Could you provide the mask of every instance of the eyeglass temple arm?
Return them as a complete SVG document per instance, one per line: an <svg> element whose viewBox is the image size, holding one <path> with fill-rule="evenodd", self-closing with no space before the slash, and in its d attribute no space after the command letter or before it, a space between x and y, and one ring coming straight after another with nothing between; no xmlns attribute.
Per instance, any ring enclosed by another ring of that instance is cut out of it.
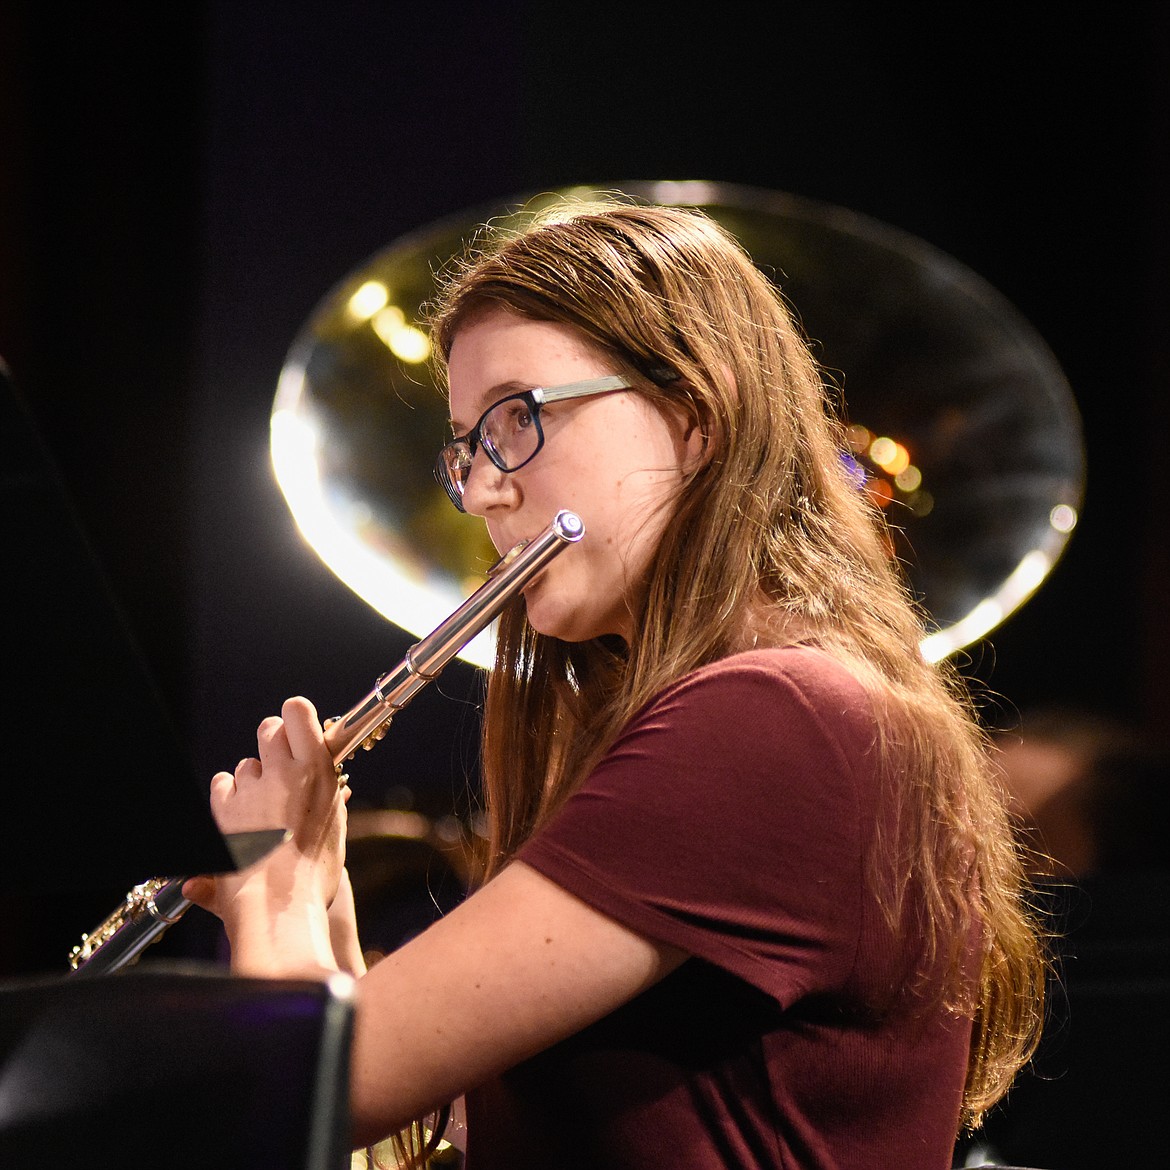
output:
<svg viewBox="0 0 1170 1170"><path fill-rule="evenodd" d="M536 388L529 392L538 405L617 390L632 388L629 379L619 375L613 375L568 384L552 388Z"/></svg>

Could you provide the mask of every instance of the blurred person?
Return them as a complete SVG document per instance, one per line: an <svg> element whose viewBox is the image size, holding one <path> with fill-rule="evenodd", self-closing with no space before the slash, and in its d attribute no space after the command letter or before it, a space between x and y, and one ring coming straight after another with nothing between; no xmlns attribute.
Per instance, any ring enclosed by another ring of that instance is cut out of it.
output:
<svg viewBox="0 0 1170 1170"><path fill-rule="evenodd" d="M1095 875L1162 870L1170 863L1166 843L1170 822L1170 756L1160 746L1125 722L1097 712L1076 708L1044 707L1024 714L1018 731L998 736L997 755L1020 831L1029 847L1031 869L1036 877L1085 879Z"/></svg>
<svg viewBox="0 0 1170 1170"><path fill-rule="evenodd" d="M1014 730L996 735L997 757L1027 856L1034 900L1052 940L1053 968L1043 1037L1032 1064L1005 1100L990 1112L980 1133L959 1143L960 1165L975 1165L985 1160L1066 1170L1099 1170L1103 1167L1163 1164L1170 1153L1159 1104L1170 1091L1165 1052L1170 1043L1170 870L1165 843L1170 825L1170 758L1155 738L1122 720L1096 710L1048 705L1024 712Z"/></svg>

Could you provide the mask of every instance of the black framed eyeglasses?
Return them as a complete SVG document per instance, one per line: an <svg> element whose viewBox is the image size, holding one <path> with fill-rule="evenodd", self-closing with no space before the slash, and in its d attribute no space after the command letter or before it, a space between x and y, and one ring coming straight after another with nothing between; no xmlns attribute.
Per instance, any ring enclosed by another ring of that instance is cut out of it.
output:
<svg viewBox="0 0 1170 1170"><path fill-rule="evenodd" d="M539 387L506 397L491 405L468 433L449 442L440 450L435 467L435 475L456 508L463 512L463 494L477 448L481 447L495 467L506 473L519 470L536 456L544 444L544 434L540 419L541 408L550 403L633 388L631 382L623 376L615 375L585 380L548 388Z"/></svg>

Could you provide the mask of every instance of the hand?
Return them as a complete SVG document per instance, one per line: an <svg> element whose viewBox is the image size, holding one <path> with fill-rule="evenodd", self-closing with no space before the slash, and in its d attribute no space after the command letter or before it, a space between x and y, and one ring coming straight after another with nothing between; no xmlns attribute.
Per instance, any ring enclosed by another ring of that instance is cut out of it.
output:
<svg viewBox="0 0 1170 1170"><path fill-rule="evenodd" d="M366 973L366 965L360 942L357 925L353 891L347 871L343 870L339 887L328 911L330 941L337 965L343 972L358 977Z"/></svg>
<svg viewBox="0 0 1170 1170"><path fill-rule="evenodd" d="M292 698L284 704L281 717L265 719L258 731L258 758L243 759L232 773L220 772L211 780L211 810L224 833L287 827L293 838L243 873L191 879L184 888L185 896L224 919L234 943L236 934L256 929L256 914L278 917L294 903L313 903L324 912L336 895L343 869L348 788L341 788L314 709L306 699ZM241 914L249 917L251 925L241 923Z"/></svg>

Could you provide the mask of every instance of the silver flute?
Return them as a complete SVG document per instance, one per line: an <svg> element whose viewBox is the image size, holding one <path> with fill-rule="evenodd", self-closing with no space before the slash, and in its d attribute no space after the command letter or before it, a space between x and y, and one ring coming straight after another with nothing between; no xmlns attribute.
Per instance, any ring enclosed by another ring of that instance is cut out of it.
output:
<svg viewBox="0 0 1170 1170"><path fill-rule="evenodd" d="M338 773L359 748L370 750L384 735L394 715L437 676L453 657L494 619L555 557L584 536L584 523L575 513L562 509L540 535L511 549L489 572L488 579L440 625L410 648L399 665L377 680L372 690L344 715L327 721L323 737ZM70 967L79 975L111 972L134 962L167 928L179 920L192 903L181 894L186 877L155 878L132 888L120 906L71 950ZM241 868L289 837L285 829L229 835L227 845Z"/></svg>

